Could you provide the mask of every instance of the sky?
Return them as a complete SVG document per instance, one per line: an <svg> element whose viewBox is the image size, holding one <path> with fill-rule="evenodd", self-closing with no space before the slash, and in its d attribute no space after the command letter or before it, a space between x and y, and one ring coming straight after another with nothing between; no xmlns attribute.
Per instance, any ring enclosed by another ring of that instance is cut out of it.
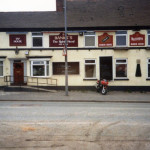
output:
<svg viewBox="0 0 150 150"><path fill-rule="evenodd" d="M0 0L0 12L15 12L18 11L16 12L20 11L18 12L33 11L55 11L56 9L56 0Z"/></svg>

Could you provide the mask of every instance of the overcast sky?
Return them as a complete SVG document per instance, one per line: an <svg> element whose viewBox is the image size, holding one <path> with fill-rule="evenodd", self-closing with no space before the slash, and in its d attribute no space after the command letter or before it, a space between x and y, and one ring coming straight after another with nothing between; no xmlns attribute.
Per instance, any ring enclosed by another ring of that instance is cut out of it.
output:
<svg viewBox="0 0 150 150"><path fill-rule="evenodd" d="M0 0L0 12L7 12L22 11L55 11L56 9L56 0Z"/></svg>

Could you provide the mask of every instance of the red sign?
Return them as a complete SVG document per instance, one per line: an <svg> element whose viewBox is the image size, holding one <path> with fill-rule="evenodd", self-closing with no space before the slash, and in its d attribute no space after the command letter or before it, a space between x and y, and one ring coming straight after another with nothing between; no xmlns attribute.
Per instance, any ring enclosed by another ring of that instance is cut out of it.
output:
<svg viewBox="0 0 150 150"><path fill-rule="evenodd" d="M103 35L99 36L98 37L98 46L101 47L109 47L113 46L113 36L108 34L109 33L104 33Z"/></svg>
<svg viewBox="0 0 150 150"><path fill-rule="evenodd" d="M130 46L145 46L145 35L141 34L138 32L134 33L136 34L130 35Z"/></svg>
<svg viewBox="0 0 150 150"><path fill-rule="evenodd" d="M26 46L26 35L9 35L9 38L10 46Z"/></svg>
<svg viewBox="0 0 150 150"><path fill-rule="evenodd" d="M64 47L65 43L65 34L63 33L58 34L60 35L50 35L49 38L49 47ZM67 46L70 47L78 47L78 35L67 35Z"/></svg>

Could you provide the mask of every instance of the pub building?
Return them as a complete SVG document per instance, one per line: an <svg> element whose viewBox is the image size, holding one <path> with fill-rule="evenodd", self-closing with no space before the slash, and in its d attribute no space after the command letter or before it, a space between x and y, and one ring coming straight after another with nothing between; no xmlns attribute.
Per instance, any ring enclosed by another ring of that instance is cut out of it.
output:
<svg viewBox="0 0 150 150"><path fill-rule="evenodd" d="M150 0L132 0L128 1L122 0L105 1L99 0L67 0L67 17L68 21L67 26L67 39L68 75L68 80L69 90L95 90L95 84L98 79L109 79L109 90L135 90L150 91L150 23L149 19L150 13ZM63 0L56 0L56 11L48 12L0 12L0 87L2 88L6 86L10 87L16 85L42 86L43 88L56 89L64 89L65 85L65 60L63 51L65 42L64 29L64 19Z"/></svg>

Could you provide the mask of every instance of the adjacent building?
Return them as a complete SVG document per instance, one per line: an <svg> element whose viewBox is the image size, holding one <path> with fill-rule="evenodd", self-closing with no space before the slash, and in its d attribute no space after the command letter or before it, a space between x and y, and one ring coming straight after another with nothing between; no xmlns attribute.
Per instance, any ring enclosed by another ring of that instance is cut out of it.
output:
<svg viewBox="0 0 150 150"><path fill-rule="evenodd" d="M70 89L93 89L97 79L106 79L110 80L110 89L119 90L150 90L150 18L150 1L146 0L125 0L115 0L111 1L99 0L67 0L68 35L67 38L68 48L67 52L68 60L68 83ZM0 13L0 86L2 87L6 85L30 85L34 86L38 84L41 86L45 86L52 88L63 89L65 85L65 62L63 50L65 41L64 30L64 23L63 0L57 0L57 11L53 12L9 12Z"/></svg>

